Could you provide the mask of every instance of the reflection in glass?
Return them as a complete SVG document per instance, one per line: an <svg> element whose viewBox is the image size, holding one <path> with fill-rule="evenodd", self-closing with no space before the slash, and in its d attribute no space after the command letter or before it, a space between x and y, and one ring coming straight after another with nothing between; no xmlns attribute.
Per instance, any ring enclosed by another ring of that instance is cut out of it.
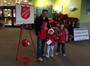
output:
<svg viewBox="0 0 90 66"><path fill-rule="evenodd" d="M14 8L13 13L13 17L16 17L16 10Z"/></svg>
<svg viewBox="0 0 90 66"><path fill-rule="evenodd" d="M11 17L11 10L9 9L4 9L4 17Z"/></svg>
<svg viewBox="0 0 90 66"><path fill-rule="evenodd" d="M4 21L5 21L5 25L12 25L12 22L10 18L5 18Z"/></svg>
<svg viewBox="0 0 90 66"><path fill-rule="evenodd" d="M18 25L16 23L16 19L14 19L14 25Z"/></svg>

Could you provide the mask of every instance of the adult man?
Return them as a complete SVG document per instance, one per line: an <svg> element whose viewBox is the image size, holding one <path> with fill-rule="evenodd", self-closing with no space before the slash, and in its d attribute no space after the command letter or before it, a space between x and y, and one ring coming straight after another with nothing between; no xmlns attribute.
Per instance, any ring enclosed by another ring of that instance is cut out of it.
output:
<svg viewBox="0 0 90 66"><path fill-rule="evenodd" d="M39 61L43 61L42 57L44 53L44 48L46 36L47 31L50 27L48 18L47 17L48 11L47 10L43 10L42 13L42 15L38 17L35 21L35 27L37 38L37 53L38 59Z"/></svg>

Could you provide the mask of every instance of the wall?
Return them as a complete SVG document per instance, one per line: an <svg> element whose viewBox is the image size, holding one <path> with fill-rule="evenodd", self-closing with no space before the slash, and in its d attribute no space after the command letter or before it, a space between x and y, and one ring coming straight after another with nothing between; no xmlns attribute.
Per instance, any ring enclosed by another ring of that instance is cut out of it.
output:
<svg viewBox="0 0 90 66"><path fill-rule="evenodd" d="M90 34L90 23L80 23L80 27L83 28L88 28L89 36Z"/></svg>
<svg viewBox="0 0 90 66"><path fill-rule="evenodd" d="M61 13L67 14L72 17L76 17L80 18L81 4L81 0L32 0L35 2L33 4L36 6L45 6L52 5L54 10L55 5L56 6L62 5L63 7L63 12ZM72 5L76 6L76 8L79 9L73 12L70 12L69 8L68 10L69 6L71 6Z"/></svg>
<svg viewBox="0 0 90 66"><path fill-rule="evenodd" d="M52 5L54 10L55 5L56 6L62 5L63 6L63 10L62 13L67 14L72 17L78 17L80 20L80 27L87 27L89 30L89 34L90 34L90 30L89 27L90 29L90 15L87 15L86 7L87 5L87 0L33 0L33 5L38 6L45 6ZM71 5L77 6L75 7L79 10L73 11L75 12L70 12L68 8L70 7L68 6L72 6Z"/></svg>
<svg viewBox="0 0 90 66"><path fill-rule="evenodd" d="M72 17L76 17L80 18L81 6L81 1L83 0L32 0L32 4L35 6L43 7L52 5L54 10L54 7L62 5L63 7L63 11L62 12L63 14L67 14ZM69 8L68 10L69 6L71 6L72 5L77 6L75 7L79 9L78 10L73 12L70 12ZM15 0L11 0L13 2L17 1ZM28 0L28 4L30 1L31 0ZM7 0L9 3L10 0ZM0 2L2 1L4 0L0 0ZM82 16L81 18L83 18ZM84 0L84 1L85 1L86 0ZM35 10L35 12L36 12L36 11Z"/></svg>
<svg viewBox="0 0 90 66"><path fill-rule="evenodd" d="M82 0L81 11L81 16L80 14L81 18L80 16L80 22L83 23L90 23L90 15L87 14L87 9L86 11L87 7L87 0Z"/></svg>
<svg viewBox="0 0 90 66"><path fill-rule="evenodd" d="M80 21L80 27L84 27L88 28L89 34L90 36L90 15L87 14L87 9L86 11L87 7L87 0L82 0L81 10Z"/></svg>
<svg viewBox="0 0 90 66"><path fill-rule="evenodd" d="M62 5L63 5L63 13L66 14L67 14L72 17L76 17L80 18L80 14L81 8L80 10L81 6L81 0L55 0L55 2L53 6L59 5L57 6ZM76 6L76 8L79 9L73 12L70 12L69 7L71 6Z"/></svg>

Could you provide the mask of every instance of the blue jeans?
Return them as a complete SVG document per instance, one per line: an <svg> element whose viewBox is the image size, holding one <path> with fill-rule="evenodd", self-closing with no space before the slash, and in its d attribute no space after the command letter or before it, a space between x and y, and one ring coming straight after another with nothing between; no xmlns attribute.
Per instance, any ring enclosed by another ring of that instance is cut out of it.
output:
<svg viewBox="0 0 90 66"><path fill-rule="evenodd" d="M44 51L45 41L43 40L37 40L37 54L38 58L41 58L44 53Z"/></svg>
<svg viewBox="0 0 90 66"><path fill-rule="evenodd" d="M61 48L62 54L65 54L65 43L58 42L57 49L57 53L61 52L60 51L60 46ZM61 46L62 44L62 48Z"/></svg>

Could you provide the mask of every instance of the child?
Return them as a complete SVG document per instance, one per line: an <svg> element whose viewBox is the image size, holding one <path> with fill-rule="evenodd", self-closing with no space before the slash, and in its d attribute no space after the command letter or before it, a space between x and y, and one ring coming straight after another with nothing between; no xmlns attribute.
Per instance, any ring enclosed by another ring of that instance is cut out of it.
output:
<svg viewBox="0 0 90 66"><path fill-rule="evenodd" d="M70 22L68 30L69 32L69 41L72 41L73 40L74 32L75 25L74 22Z"/></svg>
<svg viewBox="0 0 90 66"><path fill-rule="evenodd" d="M48 45L47 48L47 52L46 57L48 58L51 57L49 56L54 57L54 49L55 43L55 39L58 39L56 35L54 34L54 30L53 29L49 29L48 31L47 40L46 44Z"/></svg>
<svg viewBox="0 0 90 66"><path fill-rule="evenodd" d="M59 33L59 40L57 48L57 52L56 55L60 54L60 47L62 44L62 48L61 48L63 56L65 56L65 48L66 36L66 32L63 24L61 24L60 27L61 27Z"/></svg>

